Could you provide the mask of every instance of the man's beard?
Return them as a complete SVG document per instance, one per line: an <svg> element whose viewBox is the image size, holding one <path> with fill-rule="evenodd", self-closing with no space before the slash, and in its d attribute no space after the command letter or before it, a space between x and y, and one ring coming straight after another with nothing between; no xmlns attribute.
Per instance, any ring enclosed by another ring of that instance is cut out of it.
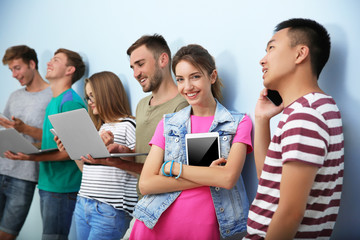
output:
<svg viewBox="0 0 360 240"><path fill-rule="evenodd" d="M151 92L158 89L161 83L163 78L162 73L158 66L156 66L156 69L154 75L150 78L149 79L149 85L148 87L143 89L144 92Z"/></svg>

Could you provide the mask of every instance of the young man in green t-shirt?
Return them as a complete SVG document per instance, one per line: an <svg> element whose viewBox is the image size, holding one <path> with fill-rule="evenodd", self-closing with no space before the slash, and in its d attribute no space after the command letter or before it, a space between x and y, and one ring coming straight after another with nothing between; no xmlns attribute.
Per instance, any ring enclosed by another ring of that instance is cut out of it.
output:
<svg viewBox="0 0 360 240"><path fill-rule="evenodd" d="M21 153L14 154L6 151L5 156L11 159L18 160L27 160L40 162L40 169L38 187L39 188L41 212L43 223L43 239L56 239L67 238L70 229L73 212L76 202L77 193L79 189L81 180L81 173L74 161L70 160L66 152L55 151L55 152L32 155L28 155ZM46 109L45 117L43 126L42 143L41 149L48 149L57 147L54 137L49 130L53 127L47 117L50 115L87 107L80 96L70 87L85 74L85 65L81 57L78 53L65 49L58 49L55 53L53 57L48 63L46 79L48 79L53 93L53 97Z"/></svg>

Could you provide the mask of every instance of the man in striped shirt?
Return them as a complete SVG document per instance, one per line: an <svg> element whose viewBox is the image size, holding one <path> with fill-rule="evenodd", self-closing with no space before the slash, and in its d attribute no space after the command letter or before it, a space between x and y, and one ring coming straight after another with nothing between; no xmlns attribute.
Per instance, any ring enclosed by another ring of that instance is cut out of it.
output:
<svg viewBox="0 0 360 240"><path fill-rule="evenodd" d="M316 22L308 19L291 19L281 23L276 27L274 35L268 43L265 56L260 62L262 69L265 89L261 91L255 110L255 137L254 144L257 173L260 178L256 197L253 202L249 213L246 239L329 239L339 210L343 178L344 160L344 143L341 116L333 98L325 94L320 88L317 81L321 71L329 58L330 50L330 38L325 28ZM278 90L284 102L277 107L267 99L268 89ZM283 111L279 124L273 137L270 142L270 118Z"/></svg>

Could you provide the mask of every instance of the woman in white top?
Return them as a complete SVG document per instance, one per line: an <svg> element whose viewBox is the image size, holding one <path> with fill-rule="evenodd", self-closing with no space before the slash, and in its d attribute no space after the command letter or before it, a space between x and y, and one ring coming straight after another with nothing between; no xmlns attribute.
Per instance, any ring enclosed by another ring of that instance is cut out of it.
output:
<svg viewBox="0 0 360 240"><path fill-rule="evenodd" d="M74 214L77 234L77 239L120 239L124 236L132 218L131 214L137 202L138 198L136 190L137 178L123 170L115 167L96 164L89 164L82 161L76 161L83 173L81 185ZM126 93L120 80L113 72L101 72L93 75L89 78L85 80L85 94L88 105L88 111L105 144L108 145L114 143L122 145L129 151L133 150L135 146L135 121L131 114L130 108ZM57 140L59 148L63 148L61 142Z"/></svg>

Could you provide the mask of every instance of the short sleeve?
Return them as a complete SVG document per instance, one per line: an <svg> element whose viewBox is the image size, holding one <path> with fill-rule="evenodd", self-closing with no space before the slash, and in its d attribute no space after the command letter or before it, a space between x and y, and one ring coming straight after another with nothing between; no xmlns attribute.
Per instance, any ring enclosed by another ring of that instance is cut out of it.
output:
<svg viewBox="0 0 360 240"><path fill-rule="evenodd" d="M252 122L249 116L245 114L243 118L238 125L237 131L234 137L233 142L234 143L238 142L243 143L247 145L247 153L251 153L253 150L251 138L252 124Z"/></svg>
<svg viewBox="0 0 360 240"><path fill-rule="evenodd" d="M314 109L310 108L301 108L301 110L296 110L291 113L282 128L281 140L282 158L283 163L290 161L300 161L320 167L323 165L325 157L327 153L327 147L329 143L329 137L328 128L322 115Z"/></svg>
<svg viewBox="0 0 360 240"><path fill-rule="evenodd" d="M149 144L150 146L155 145L165 150L165 145L164 128L164 121L165 120L161 119L157 126L153 136Z"/></svg>
<svg viewBox="0 0 360 240"><path fill-rule="evenodd" d="M131 148L129 149L134 149L135 147L135 129L134 125L129 122L125 122L126 124L126 133L125 135L126 139L126 143L127 147ZM131 121L133 120L129 120L127 121Z"/></svg>

